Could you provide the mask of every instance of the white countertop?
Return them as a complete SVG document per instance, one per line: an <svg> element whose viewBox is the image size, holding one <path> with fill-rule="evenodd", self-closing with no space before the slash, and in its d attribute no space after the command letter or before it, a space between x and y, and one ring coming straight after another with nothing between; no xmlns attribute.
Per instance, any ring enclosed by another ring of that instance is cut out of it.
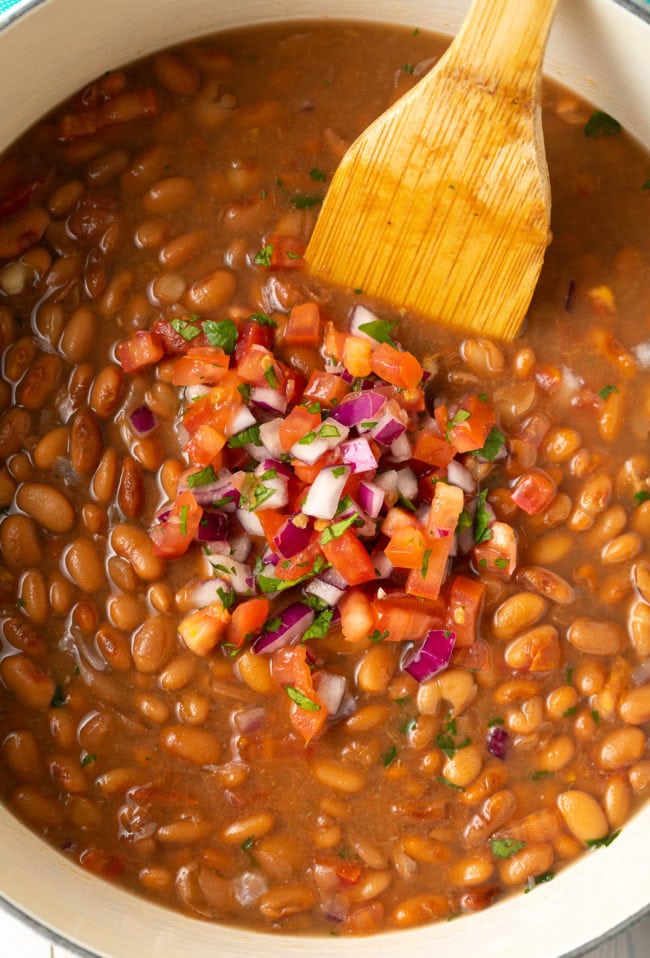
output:
<svg viewBox="0 0 650 958"><path fill-rule="evenodd" d="M4 958L79 958L72 953L57 945L53 945L38 933L0 909L0 955ZM630 929L620 934L610 941L589 952L588 958L650 958L650 915ZM511 958L505 951L504 958Z"/></svg>

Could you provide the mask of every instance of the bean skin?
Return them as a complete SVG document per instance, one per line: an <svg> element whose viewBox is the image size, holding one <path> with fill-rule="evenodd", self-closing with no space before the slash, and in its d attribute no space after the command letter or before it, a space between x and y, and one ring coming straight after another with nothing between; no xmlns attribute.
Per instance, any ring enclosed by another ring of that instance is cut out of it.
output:
<svg viewBox="0 0 650 958"><path fill-rule="evenodd" d="M43 552L41 540L36 523L30 517L22 515L11 515L6 517L0 525L0 551L6 563L12 567L20 569L29 566L39 566L43 559Z"/></svg>
<svg viewBox="0 0 650 958"><path fill-rule="evenodd" d="M82 408L75 413L72 419L70 429L70 459L73 467L78 474L83 476L92 473L98 466L103 450L103 441L100 428L94 415L88 408Z"/></svg>
<svg viewBox="0 0 650 958"><path fill-rule="evenodd" d="M75 513L72 505L66 496L57 489L42 482L26 482L19 488L16 498L16 502L19 508L50 532L62 534L69 531L75 523Z"/></svg>
<svg viewBox="0 0 650 958"><path fill-rule="evenodd" d="M138 577L147 582L153 582L164 578L166 566L165 560L155 555L153 551L153 544L146 531L130 523L123 522L116 526L111 535L111 543L112 547L118 555L130 561Z"/></svg>
<svg viewBox="0 0 650 958"><path fill-rule="evenodd" d="M18 698L20 702L30 708L39 709L48 708L53 698L55 691L55 683L25 655L12 655L4 658L0 664L0 678L11 692Z"/></svg>
<svg viewBox="0 0 650 958"><path fill-rule="evenodd" d="M71 543L64 556L65 567L72 580L84 591L90 593L96 592L103 588L105 583L105 575L103 563L92 541L85 538L78 538Z"/></svg>
<svg viewBox="0 0 650 958"><path fill-rule="evenodd" d="M201 729L176 725L168 727L161 732L160 740L162 748L170 754L176 757L193 764L202 766L217 764L221 753L219 743L211 733Z"/></svg>
<svg viewBox="0 0 650 958"><path fill-rule="evenodd" d="M132 457L126 457L122 464L122 472L119 483L117 496L119 508L127 519L136 520L142 513L145 501L145 494L144 481L140 467Z"/></svg>

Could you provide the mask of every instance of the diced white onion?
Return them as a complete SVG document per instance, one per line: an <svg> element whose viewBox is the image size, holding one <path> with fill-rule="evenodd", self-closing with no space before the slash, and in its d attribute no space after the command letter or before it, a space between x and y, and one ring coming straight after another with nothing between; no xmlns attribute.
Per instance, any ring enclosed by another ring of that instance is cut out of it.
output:
<svg viewBox="0 0 650 958"><path fill-rule="evenodd" d="M413 500L417 497L419 489L417 479L411 468L405 468L397 471L397 487L400 494L406 499Z"/></svg>
<svg viewBox="0 0 650 958"><path fill-rule="evenodd" d="M237 517L243 530L250 535L262 536L264 535L262 527L258 517L254 513L244 509L238 509L236 512Z"/></svg>
<svg viewBox="0 0 650 958"><path fill-rule="evenodd" d="M312 465L323 455L328 451L328 443L323 439L316 437L311 442L307 443L296 442L290 449L290 454L294 457L307 464Z"/></svg>
<svg viewBox="0 0 650 958"><path fill-rule="evenodd" d="M349 472L348 467L338 466L323 469L318 475L310 488L302 510L306 514L316 518L327 519L334 518ZM336 468L337 475L332 471Z"/></svg>
<svg viewBox="0 0 650 958"><path fill-rule="evenodd" d="M256 424L257 420L253 414L247 406L241 404L232 416L228 425L225 431L228 437L233 436Z"/></svg>
<svg viewBox="0 0 650 958"><path fill-rule="evenodd" d="M267 452L263 458L267 458L268 455L275 459L280 459L285 450L280 442L279 434L283 419L277 418L260 425L260 438Z"/></svg>

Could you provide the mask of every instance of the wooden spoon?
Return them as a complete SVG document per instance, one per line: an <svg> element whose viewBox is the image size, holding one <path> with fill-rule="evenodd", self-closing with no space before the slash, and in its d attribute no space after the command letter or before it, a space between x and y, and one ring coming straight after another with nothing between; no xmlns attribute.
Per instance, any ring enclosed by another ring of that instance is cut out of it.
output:
<svg viewBox="0 0 650 958"><path fill-rule="evenodd" d="M532 296L550 237L550 190L543 144L540 103L541 65L556 0L475 0L458 35L432 70L412 89L368 127L345 154L333 178L306 253L307 266L314 275L416 311L440 323L507 340L516 336Z"/></svg>

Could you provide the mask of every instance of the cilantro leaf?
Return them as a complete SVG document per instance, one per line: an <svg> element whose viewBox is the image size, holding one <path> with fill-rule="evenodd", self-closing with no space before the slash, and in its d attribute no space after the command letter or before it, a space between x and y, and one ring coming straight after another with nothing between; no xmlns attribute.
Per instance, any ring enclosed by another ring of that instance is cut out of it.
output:
<svg viewBox="0 0 650 958"><path fill-rule="evenodd" d="M605 400L613 393L618 393L618 388L614 385L606 385L597 392L601 399Z"/></svg>
<svg viewBox="0 0 650 958"><path fill-rule="evenodd" d="M475 451L473 454L481 457L488 461L493 462L505 444L505 435L495 427L492 427L485 441L483 448Z"/></svg>
<svg viewBox="0 0 650 958"><path fill-rule="evenodd" d="M273 244L266 244L255 256L253 260L255 264L266 268L270 268L272 255L273 257L274 248Z"/></svg>
<svg viewBox="0 0 650 958"><path fill-rule="evenodd" d="M261 312L257 312L252 314L248 317L249 321L255 322L259 325L264 326L268 326L274 328L278 327L276 321L266 314Z"/></svg>
<svg viewBox="0 0 650 958"><path fill-rule="evenodd" d="M310 699L302 692L298 689L292 686L286 686L285 691L288 697L302 710L308 712L316 712L321 710L321 706L317 703Z"/></svg>
<svg viewBox="0 0 650 958"><path fill-rule="evenodd" d="M590 117L584 128L584 135L588 137L594 137L605 136L610 137L621 132L621 124L615 119L608 114L602 111L595 111Z"/></svg>
<svg viewBox="0 0 650 958"><path fill-rule="evenodd" d="M230 355L234 352L238 336L238 331L234 322L230 319L226 319L221 321L209 320L203 321L202 327L210 346L223 348L224 352Z"/></svg>
<svg viewBox="0 0 650 958"><path fill-rule="evenodd" d="M256 424L229 438L227 444L229 448L240 448L250 443L252 443L257 446L263 445L260 438L260 426Z"/></svg>
<svg viewBox="0 0 650 958"><path fill-rule="evenodd" d="M323 201L323 196L312 194L297 194L291 198L291 202L296 209L310 209L317 205L321 204Z"/></svg>
<svg viewBox="0 0 650 958"><path fill-rule="evenodd" d="M57 684L49 707L53 708L62 707L65 703L67 699L67 695L61 686Z"/></svg>
<svg viewBox="0 0 650 958"><path fill-rule="evenodd" d="M640 504L650 499L650 492L646 490L642 490L634 493L634 498L637 503Z"/></svg>
<svg viewBox="0 0 650 958"><path fill-rule="evenodd" d="M387 768L392 764L395 759L397 755L397 748L394 744L381 758L382 764Z"/></svg>
<svg viewBox="0 0 650 958"><path fill-rule="evenodd" d="M188 476L186 481L187 485L190 489L208 484L216 481L217 477L211 465L209 465L204 468Z"/></svg>
<svg viewBox="0 0 650 958"><path fill-rule="evenodd" d="M200 335L201 331L198 326L179 318L175 318L170 321L171 327L186 341L190 342Z"/></svg>
<svg viewBox="0 0 650 958"><path fill-rule="evenodd" d="M324 638L329 630L334 613L334 609L327 609L322 611L317 615L312 624L303 635L302 641L306 641L317 638Z"/></svg>
<svg viewBox="0 0 650 958"><path fill-rule="evenodd" d="M348 528L354 524L358 517L358 512L350 516L326 527L321 534L320 540L320 544L324 545L332 541L341 537Z"/></svg>
<svg viewBox="0 0 650 958"><path fill-rule="evenodd" d="M586 840L585 844L590 848L608 847L621 833L621 829L617 830L604 836L605 837L590 840Z"/></svg>
<svg viewBox="0 0 650 958"><path fill-rule="evenodd" d="M364 323L359 325L358 329L378 342L385 343L394 347L396 345L391 335L394 328L397 324L397 320L383 320L379 319Z"/></svg>
<svg viewBox="0 0 650 958"><path fill-rule="evenodd" d="M492 538L492 532L489 525L492 520L491 514L485 506L488 490L484 489L478 496L476 502L476 510L474 524L474 540L476 544L488 541Z"/></svg>
<svg viewBox="0 0 650 958"><path fill-rule="evenodd" d="M318 182L325 182L327 178L324 172L317 168L312 168L309 175L313 181Z"/></svg>
<svg viewBox="0 0 650 958"><path fill-rule="evenodd" d="M187 522L189 509L188 505L182 505L180 512L180 529L181 535L186 536L187 534Z"/></svg>
<svg viewBox="0 0 650 958"><path fill-rule="evenodd" d="M496 859L505 860L510 858L519 851L525 847L525 841L521 841L505 838L507 839L498 839L490 840L489 843L493 854Z"/></svg>

